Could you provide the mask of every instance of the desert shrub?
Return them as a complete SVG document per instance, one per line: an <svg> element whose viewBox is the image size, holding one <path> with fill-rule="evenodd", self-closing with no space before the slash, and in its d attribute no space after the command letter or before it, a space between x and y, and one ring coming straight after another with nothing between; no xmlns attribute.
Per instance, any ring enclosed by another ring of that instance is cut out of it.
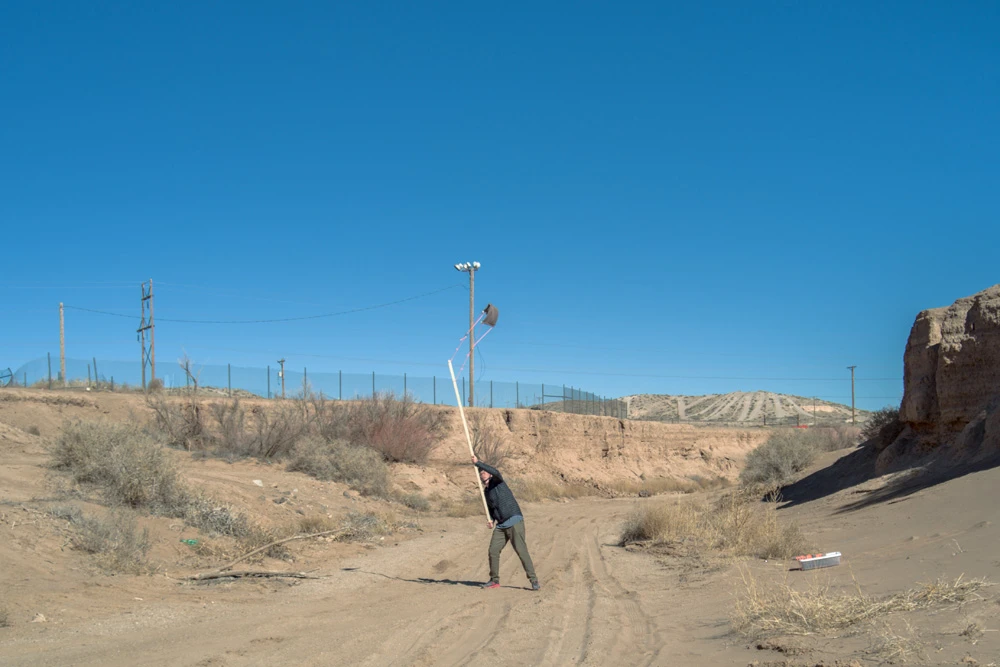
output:
<svg viewBox="0 0 1000 667"><path fill-rule="evenodd" d="M294 448L287 464L287 470L303 472L325 481L334 481L347 484L362 494L383 497L388 496L390 487L388 467L379 453L370 448L355 446L339 440L329 442L313 436L301 440Z"/></svg>
<svg viewBox="0 0 1000 667"><path fill-rule="evenodd" d="M902 432L904 425L900 420L898 407L886 406L872 413L861 429L862 440L868 441L874 439L880 447L885 447L892 443Z"/></svg>
<svg viewBox="0 0 1000 667"><path fill-rule="evenodd" d="M7 610L5 606L0 605L0 627L9 627L10 624L9 619L9 615Z"/></svg>
<svg viewBox="0 0 1000 667"><path fill-rule="evenodd" d="M443 512L449 517L462 518L479 515L485 516L485 510L481 500L478 495L474 496L467 496L455 501L450 501L443 503L442 508Z"/></svg>
<svg viewBox="0 0 1000 667"><path fill-rule="evenodd" d="M203 450L207 433L202 403L193 397L182 401L177 400L171 401L160 395L147 395L146 403L153 413L153 428L167 445L189 451Z"/></svg>
<svg viewBox="0 0 1000 667"><path fill-rule="evenodd" d="M526 502L540 501L546 499L570 499L596 495L598 492L597 488L582 483L566 481L556 482L550 480L527 477L519 477L511 478L505 477L505 481L519 500Z"/></svg>
<svg viewBox="0 0 1000 667"><path fill-rule="evenodd" d="M445 413L437 411L416 402L408 395L398 397L391 392L383 392L372 397L352 402L347 407L347 423L348 439L352 444L368 446L376 450L388 461L418 463L424 463L445 425Z"/></svg>
<svg viewBox="0 0 1000 667"><path fill-rule="evenodd" d="M324 515L315 515L313 516L305 516L300 519L298 523L298 529L300 533L309 535L334 530L340 525L331 518Z"/></svg>
<svg viewBox="0 0 1000 667"><path fill-rule="evenodd" d="M740 482L745 486L779 486L790 480L794 475L807 467L814 459L818 450L815 440L802 429L783 429L773 432L766 442L753 450L747 455L744 468L740 475Z"/></svg>
<svg viewBox="0 0 1000 667"><path fill-rule="evenodd" d="M720 554L766 558L787 558L802 552L803 539L797 525L779 523L774 503L763 503L746 493L732 492L725 495L712 507L690 499L638 508L628 515L622 526L619 541L622 546L635 542L646 542L657 544L687 545L696 549L710 549Z"/></svg>
<svg viewBox="0 0 1000 667"><path fill-rule="evenodd" d="M308 403L300 401L281 402L275 407L267 409L254 408L254 427L253 448L248 455L266 459L283 457L291 453L296 443L310 432L312 417Z"/></svg>
<svg viewBox="0 0 1000 667"><path fill-rule="evenodd" d="M617 480L607 485L608 490L619 495L636 495L643 497L669 493L692 493L727 486L730 482L723 477L704 478L696 476L687 479L665 478L657 478L634 480Z"/></svg>
<svg viewBox="0 0 1000 667"><path fill-rule="evenodd" d="M41 435L40 429L35 425L30 425L26 430L27 433L37 436Z"/></svg>
<svg viewBox="0 0 1000 667"><path fill-rule="evenodd" d="M370 540L376 537L392 534L398 527L398 523L394 514L390 512L374 511L356 512L348 512L343 524L345 532L343 538L357 540Z"/></svg>
<svg viewBox="0 0 1000 667"><path fill-rule="evenodd" d="M135 574L148 573L150 569L146 561L146 555L150 547L150 539L147 529L139 531L134 513L120 508L103 518L78 516L74 522L79 530L72 542L74 547L96 556L100 564L110 572Z"/></svg>
<svg viewBox="0 0 1000 667"><path fill-rule="evenodd" d="M471 412L468 417L468 423L473 450L479 459L497 468L501 467L510 453L510 446L505 436L505 432L490 422L486 412Z"/></svg>
<svg viewBox="0 0 1000 667"><path fill-rule="evenodd" d="M861 434L861 428L847 424L834 424L836 425L811 427L803 432L800 437L813 443L816 448L821 451L835 451L857 445Z"/></svg>
<svg viewBox="0 0 1000 667"><path fill-rule="evenodd" d="M867 623L895 612L903 612L961 603L977 597L980 589L993 585L983 579L946 581L939 580L889 596L874 596L866 593L858 586L848 592L833 592L829 585L814 579L811 584L797 589L785 582L764 583L747 571L743 571L744 590L734 607L733 622L737 631L748 637L759 639L768 637L838 632L863 623Z"/></svg>
<svg viewBox="0 0 1000 667"><path fill-rule="evenodd" d="M401 494L397 498L398 501L411 509L419 511L426 511L430 509L430 503L422 494L414 492L413 493Z"/></svg>
<svg viewBox="0 0 1000 667"><path fill-rule="evenodd" d="M108 502L175 515L182 512L189 499L187 492L178 480L176 469L161 446L146 432L131 423L79 422L66 423L51 450L55 467L70 472L76 482L96 485L101 490Z"/></svg>
<svg viewBox="0 0 1000 667"><path fill-rule="evenodd" d="M151 393L155 393L160 392L164 389L164 385L163 381L159 378L153 378L147 383L146 388L147 392Z"/></svg>

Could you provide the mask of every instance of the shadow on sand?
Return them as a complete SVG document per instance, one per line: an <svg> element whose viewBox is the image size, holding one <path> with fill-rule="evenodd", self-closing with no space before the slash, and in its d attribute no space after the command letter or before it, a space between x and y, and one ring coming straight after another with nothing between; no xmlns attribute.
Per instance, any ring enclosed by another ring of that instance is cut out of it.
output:
<svg viewBox="0 0 1000 667"><path fill-rule="evenodd" d="M348 567L349 568L342 568L342 571L363 573L381 577L392 580L406 582L410 583L464 586L468 587L481 588L485 582L481 581L453 580L445 578L441 579L422 577L411 579L392 576L377 572ZM501 585L502 588L518 589L523 587Z"/></svg>
<svg viewBox="0 0 1000 667"><path fill-rule="evenodd" d="M883 488L867 491L857 491L866 495L838 508L835 513L846 513L883 503L898 501L924 489L973 473L1000 466L1000 455L994 455L972 462L957 462L948 460L947 451L942 451L940 455L915 458L895 467L891 472L904 474L898 476ZM878 477L875 470L876 452L872 441L861 445L829 466L783 488L781 494L783 502L782 509L820 499Z"/></svg>

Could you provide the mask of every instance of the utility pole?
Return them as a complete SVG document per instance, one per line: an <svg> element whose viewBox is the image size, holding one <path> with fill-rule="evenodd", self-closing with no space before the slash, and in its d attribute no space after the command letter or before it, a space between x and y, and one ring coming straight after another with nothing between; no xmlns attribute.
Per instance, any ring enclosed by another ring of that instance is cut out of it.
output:
<svg viewBox="0 0 1000 667"><path fill-rule="evenodd" d="M137 330L140 340L141 348L142 385L143 389L147 388L146 377L146 368L148 363L151 369L151 380L155 380L155 355L153 309L153 286L151 278L147 283L141 283L141 315L140 326ZM146 334L149 330L150 346L146 346Z"/></svg>
<svg viewBox="0 0 1000 667"><path fill-rule="evenodd" d="M281 380L281 394L283 400L285 397L285 383L284 364L286 360L283 358L276 362L280 364L279 376Z"/></svg>
<svg viewBox="0 0 1000 667"><path fill-rule="evenodd" d="M852 425L856 423L855 416L855 371L856 365L846 367L851 371L851 388L852 396L851 394L852 421Z"/></svg>
<svg viewBox="0 0 1000 667"><path fill-rule="evenodd" d="M66 374L65 340L64 317L64 305L61 301L59 305L60 325L60 376L64 387L68 387L68 382Z"/></svg>
<svg viewBox="0 0 1000 667"><path fill-rule="evenodd" d="M474 360L475 332L473 331L475 323L474 288L474 279L475 273L482 265L478 262L465 262L467 263L455 265L456 270L469 273L470 282L469 295L470 293L469 306L469 382L468 401L469 407L475 407L474 400Z"/></svg>

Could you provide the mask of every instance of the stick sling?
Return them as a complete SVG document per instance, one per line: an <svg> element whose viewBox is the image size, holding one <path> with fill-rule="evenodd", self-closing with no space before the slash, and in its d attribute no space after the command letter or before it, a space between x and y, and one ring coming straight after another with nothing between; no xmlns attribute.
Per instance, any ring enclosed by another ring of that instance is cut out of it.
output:
<svg viewBox="0 0 1000 667"><path fill-rule="evenodd" d="M448 365L457 401L467 442L471 456L475 456L473 448L470 434L462 403L462 399L457 384L456 378L451 360L449 360ZM478 473L478 468L476 468L476 478L484 508L488 521L492 520L490 516L488 507L486 502L484 488Z"/></svg>

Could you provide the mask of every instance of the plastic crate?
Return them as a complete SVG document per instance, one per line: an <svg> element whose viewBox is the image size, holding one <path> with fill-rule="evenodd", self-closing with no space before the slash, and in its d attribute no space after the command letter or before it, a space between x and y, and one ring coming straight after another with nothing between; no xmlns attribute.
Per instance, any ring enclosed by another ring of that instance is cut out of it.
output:
<svg viewBox="0 0 1000 667"><path fill-rule="evenodd" d="M832 552L823 554L811 554L803 556L799 556L795 558L800 564L802 570L808 570L834 566L841 564L841 552Z"/></svg>

